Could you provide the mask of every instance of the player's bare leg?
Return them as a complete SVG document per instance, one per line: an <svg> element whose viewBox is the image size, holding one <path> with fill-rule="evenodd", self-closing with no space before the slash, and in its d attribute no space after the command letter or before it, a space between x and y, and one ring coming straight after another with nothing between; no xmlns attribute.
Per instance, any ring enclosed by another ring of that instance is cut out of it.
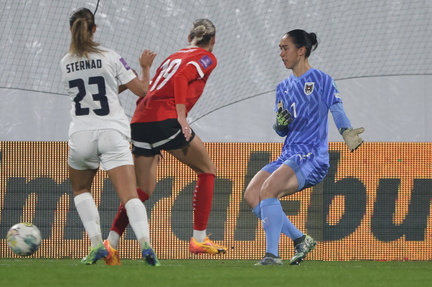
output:
<svg viewBox="0 0 432 287"><path fill-rule="evenodd" d="M198 178L196 187L194 192L193 203L194 208L193 212L194 216L193 225L193 236L190 241L190 252L196 254L206 253L215 254L226 253L227 249L225 246L219 245L210 240L206 233L206 230L211 210L214 188L214 183L216 171L216 168L211 160L203 143L199 137L195 136L193 140L185 148L167 151L181 162L188 166L197 173Z"/></svg>

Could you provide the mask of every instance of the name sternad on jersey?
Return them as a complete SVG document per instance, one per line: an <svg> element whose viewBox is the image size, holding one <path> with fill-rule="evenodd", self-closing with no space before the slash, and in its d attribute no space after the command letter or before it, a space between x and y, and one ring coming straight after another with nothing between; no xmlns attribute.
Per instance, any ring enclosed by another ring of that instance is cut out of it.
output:
<svg viewBox="0 0 432 287"><path fill-rule="evenodd" d="M102 60L100 59L95 59L97 60L92 59L91 60L87 60L79 61L72 63L66 65L66 69L67 73L83 70L89 69L102 68Z"/></svg>

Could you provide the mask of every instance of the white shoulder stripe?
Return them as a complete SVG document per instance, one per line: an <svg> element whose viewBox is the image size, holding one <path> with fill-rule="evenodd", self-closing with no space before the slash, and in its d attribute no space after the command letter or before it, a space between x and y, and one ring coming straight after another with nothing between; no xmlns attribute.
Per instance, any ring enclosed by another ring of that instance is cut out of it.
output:
<svg viewBox="0 0 432 287"><path fill-rule="evenodd" d="M200 76L200 78L203 78L204 77L204 73L201 68L201 67L197 62L191 61L186 64L191 64L195 66Z"/></svg>

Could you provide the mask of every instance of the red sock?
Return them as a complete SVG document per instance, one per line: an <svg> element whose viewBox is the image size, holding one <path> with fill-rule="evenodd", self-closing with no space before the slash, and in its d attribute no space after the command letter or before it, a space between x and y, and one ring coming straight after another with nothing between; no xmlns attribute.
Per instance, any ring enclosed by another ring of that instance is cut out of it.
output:
<svg viewBox="0 0 432 287"><path fill-rule="evenodd" d="M112 223L110 230L114 231L121 236L124 232L129 223L129 221L125 207L121 204L120 205L116 215ZM137 191L140 201L144 202L149 199L149 197L147 193L145 193L142 189L138 188L137 187Z"/></svg>
<svg viewBox="0 0 432 287"><path fill-rule="evenodd" d="M139 199L140 199L143 203L149 199L149 195L146 192L139 188L137 188L137 191Z"/></svg>
<svg viewBox="0 0 432 287"><path fill-rule="evenodd" d="M121 236L125 230L129 223L129 222L126 210L124 206L125 205L120 204L120 205L111 226L110 230L114 231Z"/></svg>
<svg viewBox="0 0 432 287"><path fill-rule="evenodd" d="M193 200L193 226L194 230L206 230L211 210L214 188L215 175L208 173L203 173L198 175L198 177L194 193Z"/></svg>

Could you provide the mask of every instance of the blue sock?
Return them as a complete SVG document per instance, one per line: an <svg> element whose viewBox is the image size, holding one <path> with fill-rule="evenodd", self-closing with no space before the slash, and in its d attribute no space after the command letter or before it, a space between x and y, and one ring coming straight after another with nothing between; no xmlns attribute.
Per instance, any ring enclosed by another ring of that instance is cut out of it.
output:
<svg viewBox="0 0 432 287"><path fill-rule="evenodd" d="M287 236L293 240L302 237L304 234L293 225L293 223L285 216L282 227L282 233ZM259 204L254 208L253 207L252 211L260 220L261 218L261 211L260 204Z"/></svg>
<svg viewBox="0 0 432 287"><path fill-rule="evenodd" d="M288 218L288 217L285 216L285 217L282 228L282 233L286 235L292 239L293 240L302 237L304 234L298 229L296 227Z"/></svg>
<svg viewBox="0 0 432 287"><path fill-rule="evenodd" d="M286 216L282 209L279 199L274 198L263 199L260 203L263 228L266 234L266 252L278 256L279 242L283 223Z"/></svg>
<svg viewBox="0 0 432 287"><path fill-rule="evenodd" d="M299 230L295 226L289 219L285 216L282 227L282 233L284 234L293 240L301 237L305 234ZM260 220L261 218L261 208L259 204L258 205L253 208L252 207L252 211Z"/></svg>

